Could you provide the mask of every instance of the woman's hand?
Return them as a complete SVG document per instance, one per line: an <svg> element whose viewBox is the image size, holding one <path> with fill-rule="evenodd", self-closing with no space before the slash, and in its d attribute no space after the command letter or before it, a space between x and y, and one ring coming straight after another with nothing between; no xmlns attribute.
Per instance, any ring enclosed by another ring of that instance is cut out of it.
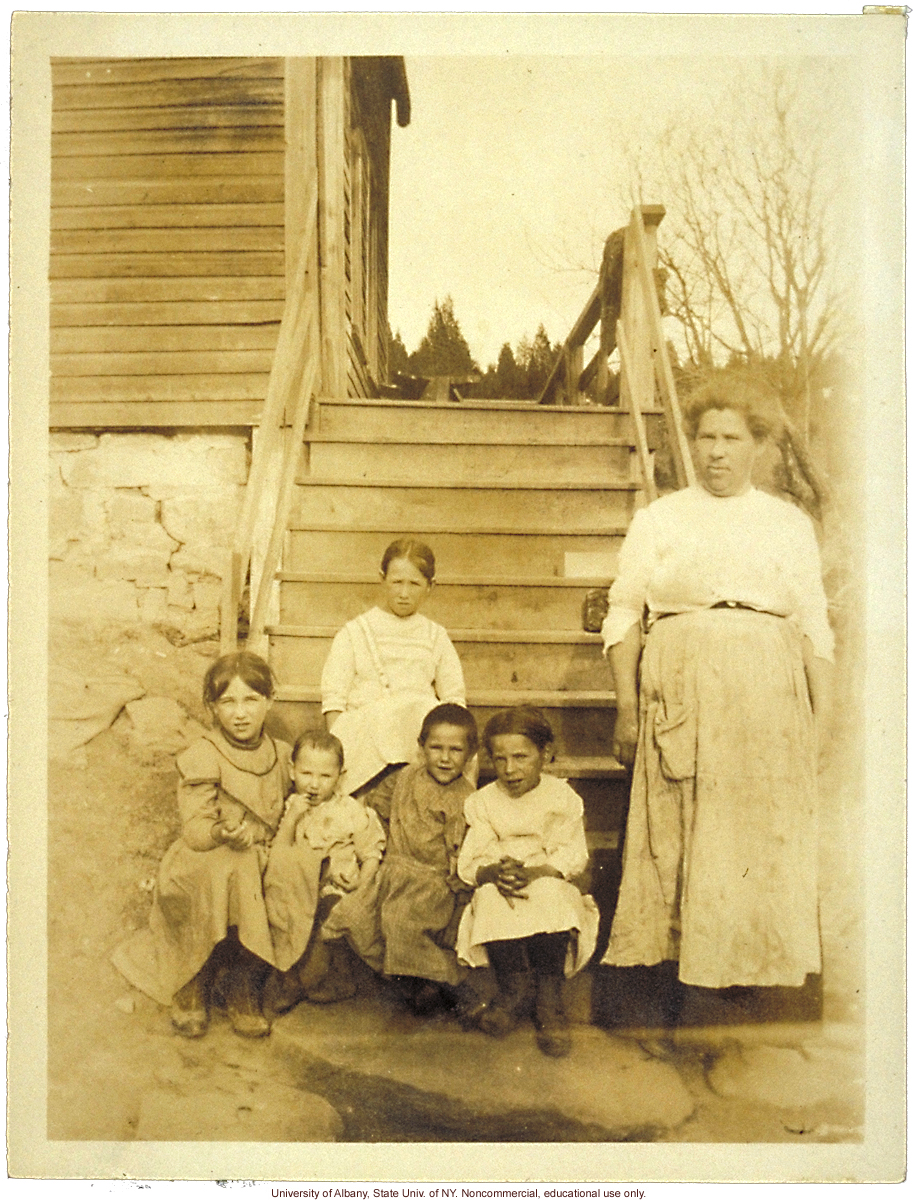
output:
<svg viewBox="0 0 915 1204"><path fill-rule="evenodd" d="M622 764L628 768L634 766L639 726L636 707L622 706L617 709L614 727L612 743L613 756Z"/></svg>
<svg viewBox="0 0 915 1204"><path fill-rule="evenodd" d="M251 847L254 842L254 834L244 817L239 822L234 824L224 820L217 821L213 826L213 837L218 843L227 845L234 851L243 851Z"/></svg>
<svg viewBox="0 0 915 1204"><path fill-rule="evenodd" d="M621 763L630 769L634 764L638 734L638 667L641 654L641 634L638 624L634 624L619 643L611 646L608 653L613 674L616 697L616 714L612 745L613 756Z"/></svg>

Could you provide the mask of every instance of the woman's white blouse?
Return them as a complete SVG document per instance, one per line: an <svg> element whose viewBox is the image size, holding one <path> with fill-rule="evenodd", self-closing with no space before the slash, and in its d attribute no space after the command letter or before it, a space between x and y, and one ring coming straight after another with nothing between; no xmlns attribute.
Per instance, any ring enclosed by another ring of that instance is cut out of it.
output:
<svg viewBox="0 0 915 1204"><path fill-rule="evenodd" d="M647 603L650 623L657 615L705 609L725 600L788 617L811 640L815 655L831 661L835 642L829 624L817 542L811 519L793 504L753 488L735 497L716 497L698 485L664 496L635 514L619 555L618 574L609 592L610 608L602 629L605 650L621 641L632 625L639 622Z"/></svg>

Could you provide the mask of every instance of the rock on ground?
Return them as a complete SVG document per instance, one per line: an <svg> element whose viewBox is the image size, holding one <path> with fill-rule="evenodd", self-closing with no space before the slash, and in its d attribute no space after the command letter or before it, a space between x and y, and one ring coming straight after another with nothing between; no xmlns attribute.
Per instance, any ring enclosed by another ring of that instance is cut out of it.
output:
<svg viewBox="0 0 915 1204"><path fill-rule="evenodd" d="M835 1046L817 1046L780 1047L763 1045L755 1047L736 1047L725 1052L708 1075L712 1090L725 1097L748 1099L783 1107L806 1107L846 1097L860 1075L861 1069L855 1050Z"/></svg>
<svg viewBox="0 0 915 1204"><path fill-rule="evenodd" d="M336 1110L322 1098L307 1092L273 1086L268 1091L254 1086L247 1096L208 1090L151 1090L142 1097L136 1139L149 1141L334 1142L342 1136L343 1124Z"/></svg>
<svg viewBox="0 0 915 1204"><path fill-rule="evenodd" d="M679 1126L692 1112L696 1104L673 1067L651 1058L632 1040L616 1038L588 1025L573 1025L573 1051L566 1059L548 1059L537 1050L532 1025L525 1024L504 1040L495 1040L479 1032L462 1032L454 1022L422 1026L414 1032L398 1032L386 1023L360 1024L357 1010L343 1016L343 1007L334 1007L335 1024L330 1012L303 1005L275 1026L273 1041L306 1058L313 1056L346 1070L400 1084L417 1092L428 1093L430 1112L442 1097L458 1102L483 1117L537 1110L617 1136Z"/></svg>

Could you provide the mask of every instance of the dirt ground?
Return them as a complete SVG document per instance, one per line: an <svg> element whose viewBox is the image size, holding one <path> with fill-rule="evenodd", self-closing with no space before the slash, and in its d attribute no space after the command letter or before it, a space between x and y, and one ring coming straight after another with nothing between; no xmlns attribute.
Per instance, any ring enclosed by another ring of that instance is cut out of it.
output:
<svg viewBox="0 0 915 1204"><path fill-rule="evenodd" d="M611 1034L583 1025L575 1031L580 1053L559 1067L536 1054L530 1032L518 1032L504 1046L441 1018L423 1022L408 1015L365 970L367 993L355 1001L323 1007L305 1004L277 1022L270 1038L256 1043L237 1037L219 1014L204 1040L189 1042L172 1033L167 1011L126 984L109 960L113 947L146 921L158 862L177 832L174 752L140 742L126 711L49 775L48 1138L52 1140L491 1141L855 1141L861 1134L858 1031L799 1025L795 1031L685 1032L665 1043L652 1033ZM198 691L205 667L218 650L212 642L180 647L152 629L91 628L57 622L51 629L51 677L128 675L150 696L176 700L192 720L206 721ZM608 1075L636 1076L636 1097L660 1084L661 1100L652 1116L583 1113L573 1102L577 1074L585 1092L594 1056L600 1055ZM495 1058L512 1058L514 1049L544 1081L540 1107L519 1107L513 1096L476 1104L474 1088ZM447 1096L428 1080L438 1061L457 1058L468 1068L466 1091L456 1082Z"/></svg>

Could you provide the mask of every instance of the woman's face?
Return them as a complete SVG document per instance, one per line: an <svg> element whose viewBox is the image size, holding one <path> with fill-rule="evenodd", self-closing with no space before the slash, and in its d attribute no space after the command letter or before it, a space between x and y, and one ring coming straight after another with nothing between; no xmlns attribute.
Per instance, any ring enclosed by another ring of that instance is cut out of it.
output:
<svg viewBox="0 0 915 1204"><path fill-rule="evenodd" d="M761 448L752 434L743 416L734 409L708 409L701 417L694 441L694 463L702 485L712 494L718 496L734 496L744 493L750 484L754 465Z"/></svg>
<svg viewBox="0 0 915 1204"><path fill-rule="evenodd" d="M406 619L414 614L430 590L431 584L417 567L408 558L396 558L389 563L386 574L382 578L382 586L385 606L392 614Z"/></svg>

